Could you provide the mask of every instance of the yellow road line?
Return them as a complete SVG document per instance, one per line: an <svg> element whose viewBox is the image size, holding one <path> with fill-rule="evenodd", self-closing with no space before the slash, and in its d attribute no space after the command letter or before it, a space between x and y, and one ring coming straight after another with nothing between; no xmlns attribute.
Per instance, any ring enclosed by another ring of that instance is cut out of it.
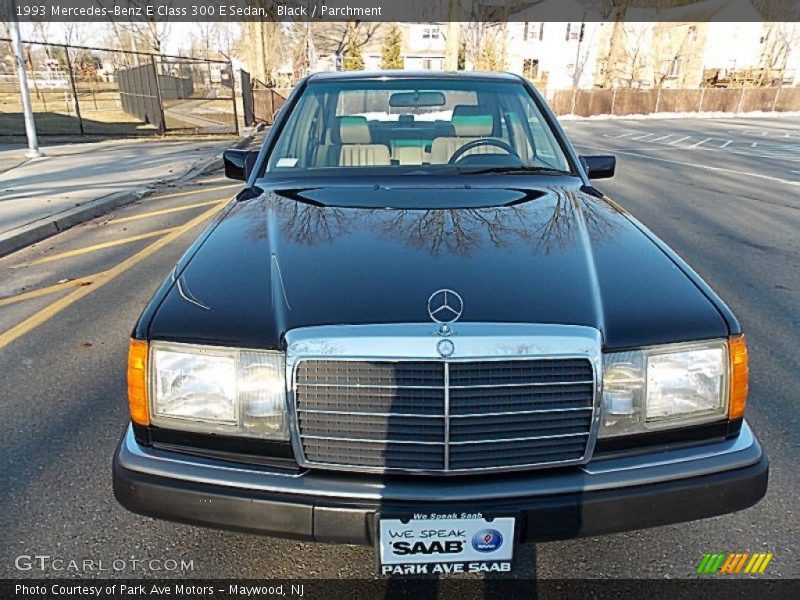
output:
<svg viewBox="0 0 800 600"><path fill-rule="evenodd" d="M148 212L127 217L112 219L106 222L107 225L127 222L155 216L174 213L194 208L216 204L225 203L229 201L228 199L223 199L219 200L212 200L171 208Z"/></svg>
<svg viewBox="0 0 800 600"><path fill-rule="evenodd" d="M18 302L46 295L70 288L91 285L98 277L98 275L91 275L89 276L64 282L18 294L10 297L0 298L0 307L6 306Z"/></svg>
<svg viewBox="0 0 800 600"><path fill-rule="evenodd" d="M27 263L13 266L14 269L36 265L81 255L116 246L122 245L136 241L164 235L174 231L177 227L173 227L149 232L98 244L56 254L46 256Z"/></svg>
<svg viewBox="0 0 800 600"><path fill-rule="evenodd" d="M83 286L60 298L51 304L15 326L0 334L0 349L44 323L80 299L88 295L177 239L185 233L209 219L221 210L222 206L215 206L147 246L132 256L113 267L99 274L93 285Z"/></svg>
<svg viewBox="0 0 800 600"><path fill-rule="evenodd" d="M210 192L235 187L243 187L243 184L239 183L232 184L219 186L204 187L200 189L164 194L155 194L151 196L148 196L143 200L150 201L173 198Z"/></svg>

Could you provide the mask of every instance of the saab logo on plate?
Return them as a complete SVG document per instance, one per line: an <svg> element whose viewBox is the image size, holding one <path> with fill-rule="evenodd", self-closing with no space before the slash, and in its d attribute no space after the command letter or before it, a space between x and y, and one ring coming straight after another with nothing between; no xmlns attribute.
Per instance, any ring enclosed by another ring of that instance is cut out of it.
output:
<svg viewBox="0 0 800 600"><path fill-rule="evenodd" d="M495 551L502 546L503 538L500 532L494 529L485 529L477 532L472 539L472 545L475 550L486 553Z"/></svg>
<svg viewBox="0 0 800 600"><path fill-rule="evenodd" d="M422 541L416 541L413 545L409 542L405 541L393 542L392 546L393 550L393 554L401 556L420 554L428 555L435 554L454 554L461 553L463 549L463 542L456 540L449 540L447 541L433 541L428 544Z"/></svg>

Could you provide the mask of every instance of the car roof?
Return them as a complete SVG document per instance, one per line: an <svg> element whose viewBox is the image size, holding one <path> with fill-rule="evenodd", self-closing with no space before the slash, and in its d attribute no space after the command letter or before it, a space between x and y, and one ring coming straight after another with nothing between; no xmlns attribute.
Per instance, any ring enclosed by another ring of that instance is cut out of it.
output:
<svg viewBox="0 0 800 600"><path fill-rule="evenodd" d="M410 71L400 70L390 71L353 71L331 72L320 72L309 75L308 83L331 81L348 81L420 79L450 81L456 80L521 82L521 77L512 73L496 72L452 71Z"/></svg>

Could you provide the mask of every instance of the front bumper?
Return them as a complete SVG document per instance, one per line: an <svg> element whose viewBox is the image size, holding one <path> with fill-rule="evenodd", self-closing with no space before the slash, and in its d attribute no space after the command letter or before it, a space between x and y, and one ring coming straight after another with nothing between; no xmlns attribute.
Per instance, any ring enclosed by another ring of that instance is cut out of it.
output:
<svg viewBox="0 0 800 600"><path fill-rule="evenodd" d="M137 444L129 427L115 453L113 474L115 498L126 508L139 514L198 525L314 541L373 545L375 513L453 512L518 513L520 542L549 541L664 525L737 511L756 504L767 491L768 461L746 422L737 437L730 440L648 454L597 461L581 467L500 475L438 478L405 476L383 477L316 471L290 473L264 467L247 466L144 447Z"/></svg>

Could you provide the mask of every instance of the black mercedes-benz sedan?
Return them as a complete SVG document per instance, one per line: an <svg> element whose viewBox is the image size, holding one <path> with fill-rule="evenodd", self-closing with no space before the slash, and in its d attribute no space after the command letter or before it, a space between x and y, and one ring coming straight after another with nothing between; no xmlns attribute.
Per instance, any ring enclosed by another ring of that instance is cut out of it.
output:
<svg viewBox="0 0 800 600"><path fill-rule="evenodd" d="M195 524L317 541L373 545L381 574L509 571L516 543L592 535L709 517L750 507L766 494L768 460L744 418L748 388L747 350L741 327L728 307L694 271L640 222L595 187L591 180L614 176L614 156L578 156L540 94L522 78L509 74L356 73L311 75L296 86L259 152L226 151L226 174L247 184L187 251L144 310L129 342L128 383L131 423L114 457L114 491L119 503L136 513Z"/></svg>

